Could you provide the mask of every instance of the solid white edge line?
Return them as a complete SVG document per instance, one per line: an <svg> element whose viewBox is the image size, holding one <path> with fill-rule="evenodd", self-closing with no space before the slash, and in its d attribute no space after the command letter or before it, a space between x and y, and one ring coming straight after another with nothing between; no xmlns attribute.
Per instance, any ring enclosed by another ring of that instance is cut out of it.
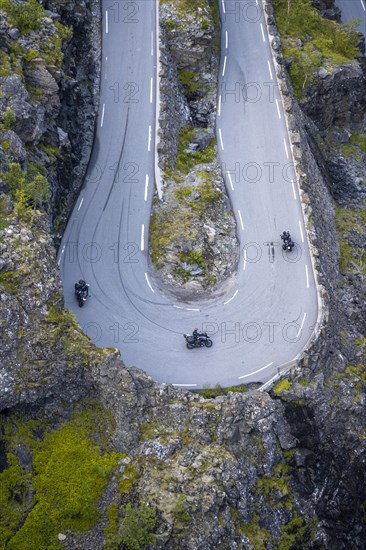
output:
<svg viewBox="0 0 366 550"><path fill-rule="evenodd" d="M225 305L232 301L236 296L239 290L237 289L234 294L230 299L225 302L224 301L224 305Z"/></svg>
<svg viewBox="0 0 366 550"><path fill-rule="evenodd" d="M152 103L153 99L153 77L151 77L150 84L150 103Z"/></svg>
<svg viewBox="0 0 366 550"><path fill-rule="evenodd" d="M225 33L226 39L226 50L228 47L228 32L226 29Z"/></svg>
<svg viewBox="0 0 366 550"><path fill-rule="evenodd" d="M295 201L297 200L295 188L294 184L294 180L291 180L291 181L293 192L294 197Z"/></svg>
<svg viewBox="0 0 366 550"><path fill-rule="evenodd" d="M360 0L361 2L362 7L365 12L366 10L363 0Z"/></svg>
<svg viewBox="0 0 366 550"><path fill-rule="evenodd" d="M279 118L280 119L281 119L281 115L279 106L278 101L279 100L275 99L277 110Z"/></svg>
<svg viewBox="0 0 366 550"><path fill-rule="evenodd" d="M154 294L155 292L150 283L148 277L147 273L145 271L145 278L150 289Z"/></svg>
<svg viewBox="0 0 366 550"><path fill-rule="evenodd" d="M263 42L267 41L265 40L265 36L263 27L262 22L260 25L262 34Z"/></svg>
<svg viewBox="0 0 366 550"><path fill-rule="evenodd" d="M57 262L59 266L61 261L65 250L65 244L62 248L60 256L58 261Z"/></svg>
<svg viewBox="0 0 366 550"><path fill-rule="evenodd" d="M218 116L221 116L221 94L219 97L218 112Z"/></svg>
<svg viewBox="0 0 366 550"><path fill-rule="evenodd" d="M224 150L224 147L222 137L221 128L219 128L219 132L220 142L222 150Z"/></svg>
<svg viewBox="0 0 366 550"><path fill-rule="evenodd" d="M101 123L101 127L103 126L104 120L105 108L105 104L103 104L102 110Z"/></svg>
<svg viewBox="0 0 366 550"><path fill-rule="evenodd" d="M174 386L187 387L195 387L198 385L196 384L184 384L174 383L170 385Z"/></svg>
<svg viewBox="0 0 366 550"><path fill-rule="evenodd" d="M307 265L305 266L306 274L307 287L309 290L309 276L308 271L308 267Z"/></svg>
<svg viewBox="0 0 366 550"><path fill-rule="evenodd" d="M303 318L303 319L298 332L297 334L297 338L298 338L303 328L304 324L307 314L305 311Z"/></svg>
<svg viewBox="0 0 366 550"><path fill-rule="evenodd" d="M230 185L233 191L234 191L234 187L232 181L231 175L229 171L227 173L229 179Z"/></svg>
<svg viewBox="0 0 366 550"><path fill-rule="evenodd" d="M145 183L144 202L145 201L147 201L148 192L149 178L148 174L146 174Z"/></svg>
<svg viewBox="0 0 366 550"><path fill-rule="evenodd" d="M224 0L222 0L222 6L223 12L225 15L226 12Z"/></svg>
<svg viewBox="0 0 366 550"><path fill-rule="evenodd" d="M222 75L223 77L225 74L227 60L227 56L225 55L223 66Z"/></svg>
<svg viewBox="0 0 366 550"><path fill-rule="evenodd" d="M283 138L284 145L286 154L286 157L289 158L288 150L286 142L286 140L287 139Z"/></svg>
<svg viewBox="0 0 366 550"><path fill-rule="evenodd" d="M244 256L243 269L245 272L246 266L246 248L244 251Z"/></svg>
<svg viewBox="0 0 366 550"><path fill-rule="evenodd" d="M85 198L82 198L79 205L78 210L79 211L83 203L84 199Z"/></svg>
<svg viewBox="0 0 366 550"><path fill-rule="evenodd" d="M151 125L149 125L149 129L148 144L148 150L150 153L151 147Z"/></svg>
<svg viewBox="0 0 366 550"><path fill-rule="evenodd" d="M244 226L241 213L239 209L238 212L240 220L242 230L244 230Z"/></svg>
<svg viewBox="0 0 366 550"><path fill-rule="evenodd" d="M261 368L246 375L245 375L238 377L238 379L242 379L253 375L267 368L273 364L273 362L270 363L264 367Z"/></svg>
<svg viewBox="0 0 366 550"><path fill-rule="evenodd" d="M144 251L144 224L142 224L141 229L141 236L140 247L141 251Z"/></svg>
<svg viewBox="0 0 366 550"><path fill-rule="evenodd" d="M301 237L302 243L304 243L304 238L303 234L301 221L299 219L299 225Z"/></svg>
<svg viewBox="0 0 366 550"><path fill-rule="evenodd" d="M108 10L106 10L106 34L110 33L109 32L108 17Z"/></svg>
<svg viewBox="0 0 366 550"><path fill-rule="evenodd" d="M273 76L270 64L270 62L271 61L267 60L269 71L271 80L273 80Z"/></svg>

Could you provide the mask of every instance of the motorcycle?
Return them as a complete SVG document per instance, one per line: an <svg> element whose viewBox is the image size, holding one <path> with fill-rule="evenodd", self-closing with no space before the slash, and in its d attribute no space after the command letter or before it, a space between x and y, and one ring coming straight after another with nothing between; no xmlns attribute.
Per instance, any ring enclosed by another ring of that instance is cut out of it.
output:
<svg viewBox="0 0 366 550"><path fill-rule="evenodd" d="M293 241L292 240L289 232L284 231L283 234L280 235L282 240L283 240L282 249L285 250L289 251L291 252L294 246L295 246Z"/></svg>
<svg viewBox="0 0 366 550"><path fill-rule="evenodd" d="M192 335L188 334L184 334L184 337L186 341L186 345L188 349L198 348L201 347L205 347L203 346L210 348L213 344L212 340L208 337L207 333L201 333L196 340Z"/></svg>
<svg viewBox="0 0 366 550"><path fill-rule="evenodd" d="M83 307L83 306L87 300L88 296L88 291L86 290L79 290L75 289L75 294L78 301L79 307Z"/></svg>

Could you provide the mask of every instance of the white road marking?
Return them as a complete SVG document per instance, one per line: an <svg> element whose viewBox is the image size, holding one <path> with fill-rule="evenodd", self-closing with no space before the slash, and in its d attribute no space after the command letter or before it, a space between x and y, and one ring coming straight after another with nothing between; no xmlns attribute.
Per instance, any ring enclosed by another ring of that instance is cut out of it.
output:
<svg viewBox="0 0 366 550"><path fill-rule="evenodd" d="M234 189L234 188L230 172L227 172L228 177L229 179L230 185L233 191Z"/></svg>
<svg viewBox="0 0 366 550"><path fill-rule="evenodd" d="M262 34L263 42L267 41L265 40L265 36L263 27L262 22L260 25Z"/></svg>
<svg viewBox="0 0 366 550"><path fill-rule="evenodd" d="M110 33L109 32L108 19L108 10L106 10L106 34Z"/></svg>
<svg viewBox="0 0 366 550"><path fill-rule="evenodd" d="M142 252L144 249L144 224L142 224L141 229L141 235L140 248Z"/></svg>
<svg viewBox="0 0 366 550"><path fill-rule="evenodd" d="M61 252L60 257L57 263L58 263L59 266L62 258L63 253L64 255L65 248L65 244L62 248Z"/></svg>
<svg viewBox="0 0 366 550"><path fill-rule="evenodd" d="M148 174L146 174L145 185L145 187L144 200L147 201L148 192L149 178Z"/></svg>
<svg viewBox="0 0 366 550"><path fill-rule="evenodd" d="M150 84L150 103L154 102L153 101L153 77L151 77Z"/></svg>
<svg viewBox="0 0 366 550"><path fill-rule="evenodd" d="M297 200L295 188L294 184L294 180L291 180L292 186L293 191L294 199Z"/></svg>
<svg viewBox="0 0 366 550"><path fill-rule="evenodd" d="M106 67L105 75L105 79L107 79L107 69ZM108 59L107 55L105 58L106 65L107 65Z"/></svg>
<svg viewBox="0 0 366 550"><path fill-rule="evenodd" d="M149 125L149 129L148 144L148 151L152 150L151 149L151 136L152 138L151 129L151 125Z"/></svg>
<svg viewBox="0 0 366 550"><path fill-rule="evenodd" d="M298 221L299 225L300 231L302 243L304 243L304 238L303 234L301 221L299 219L299 223Z"/></svg>
<svg viewBox="0 0 366 550"><path fill-rule="evenodd" d="M183 308L187 311L200 311L200 309L198 308Z"/></svg>
<svg viewBox="0 0 366 550"><path fill-rule="evenodd" d="M309 276L308 271L308 267L307 265L305 266L306 274L307 287L309 290Z"/></svg>
<svg viewBox="0 0 366 550"><path fill-rule="evenodd" d="M151 31L151 56L155 55L154 54L154 38L153 31Z"/></svg>
<svg viewBox="0 0 366 550"><path fill-rule="evenodd" d="M181 306L173 305L174 308L181 309L185 309Z"/></svg>
<svg viewBox="0 0 366 550"><path fill-rule="evenodd" d="M227 56L225 55L223 67L222 74L223 77L225 74L227 60Z"/></svg>
<svg viewBox="0 0 366 550"><path fill-rule="evenodd" d="M225 302L224 301L224 305L225 305L232 301L236 296L238 292L238 289L237 289L234 294L230 299Z"/></svg>
<svg viewBox="0 0 366 550"><path fill-rule="evenodd" d="M104 120L105 108L105 104L103 104L102 110L101 123L101 128L103 125Z"/></svg>
<svg viewBox="0 0 366 550"><path fill-rule="evenodd" d="M243 270L247 269L246 268L246 248L244 251L244 255Z"/></svg>
<svg viewBox="0 0 366 550"><path fill-rule="evenodd" d="M218 116L221 116L221 96L220 94L219 99L218 112Z"/></svg>
<svg viewBox="0 0 366 550"><path fill-rule="evenodd" d="M297 334L297 336L298 338L303 328L304 324L307 314L305 311L301 325Z"/></svg>
<svg viewBox="0 0 366 550"><path fill-rule="evenodd" d="M187 387L195 387L198 385L196 384L184 384L174 383L170 385L174 386Z"/></svg>
<svg viewBox="0 0 366 550"><path fill-rule="evenodd" d="M228 32L226 29L225 33L226 39L226 50L228 47Z"/></svg>
<svg viewBox="0 0 366 550"><path fill-rule="evenodd" d="M221 129L219 127L219 134L221 146L222 150L224 150L224 147L222 137Z"/></svg>
<svg viewBox="0 0 366 550"><path fill-rule="evenodd" d="M286 140L287 139L283 138L284 145L286 154L286 157L289 158L288 150L287 147Z"/></svg>
<svg viewBox="0 0 366 550"><path fill-rule="evenodd" d="M154 294L155 292L150 283L148 277L147 273L145 271L145 277L148 285L150 289Z"/></svg>
<svg viewBox="0 0 366 550"><path fill-rule="evenodd" d="M224 15L226 12L224 0L222 0L222 8Z"/></svg>
<svg viewBox="0 0 366 550"><path fill-rule="evenodd" d="M268 67L270 75L271 80L273 80L273 76L271 68L270 62L268 59L267 64L268 62Z"/></svg>
<svg viewBox="0 0 366 550"><path fill-rule="evenodd" d="M250 376L262 371L263 370L267 368L273 364L273 362L270 363L264 367L261 368L246 375L245 375L238 377L238 379L242 379Z"/></svg>
<svg viewBox="0 0 366 550"><path fill-rule="evenodd" d="M79 205L78 210L79 211L83 203L84 199L85 198L82 198Z"/></svg>
<svg viewBox="0 0 366 550"><path fill-rule="evenodd" d="M281 115L279 106L278 101L277 99L275 100L278 114L279 118L280 119L281 119Z"/></svg>
<svg viewBox="0 0 366 550"><path fill-rule="evenodd" d="M240 220L242 230L244 230L244 226L241 213L239 209L238 212Z"/></svg>
<svg viewBox="0 0 366 550"><path fill-rule="evenodd" d="M366 10L365 5L363 1L364 0L360 0L361 2L362 7L365 12Z"/></svg>

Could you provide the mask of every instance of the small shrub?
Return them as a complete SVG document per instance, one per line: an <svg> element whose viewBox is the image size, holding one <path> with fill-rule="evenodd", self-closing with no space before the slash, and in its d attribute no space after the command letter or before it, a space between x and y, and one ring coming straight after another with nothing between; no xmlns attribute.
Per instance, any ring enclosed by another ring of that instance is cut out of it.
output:
<svg viewBox="0 0 366 550"><path fill-rule="evenodd" d="M289 380L285 378L283 378L273 387L273 391L275 395L278 395L280 392L285 391L289 391L291 387Z"/></svg>
<svg viewBox="0 0 366 550"><path fill-rule="evenodd" d="M4 130L8 130L11 129L16 120L16 117L13 111L8 107L7 107L2 117L2 126Z"/></svg>
<svg viewBox="0 0 366 550"><path fill-rule="evenodd" d="M153 531L156 525L156 513L154 509L146 505L142 504L137 508L133 508L130 503L126 505L124 518L121 521L119 529L119 543L124 545L127 550L140 550L144 548L151 547L155 538Z"/></svg>
<svg viewBox="0 0 366 550"><path fill-rule="evenodd" d="M39 30L41 26L41 22L44 15L44 9L37 0L28 0L20 4L12 3L12 4L7 0L3 0L3 7L9 15L11 21L18 29L23 34L28 34L33 30Z"/></svg>

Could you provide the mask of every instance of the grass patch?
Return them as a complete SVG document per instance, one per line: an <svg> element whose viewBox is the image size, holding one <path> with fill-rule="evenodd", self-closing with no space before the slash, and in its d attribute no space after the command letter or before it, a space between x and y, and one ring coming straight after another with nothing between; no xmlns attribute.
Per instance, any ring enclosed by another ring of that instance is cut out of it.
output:
<svg viewBox="0 0 366 550"><path fill-rule="evenodd" d="M355 31L357 24L339 24L335 22L321 17L318 11L312 7L311 0L303 0L299 2L289 2L285 0L274 0L274 6L277 24L283 45L283 55L291 60L289 71L293 86L295 95L301 98L305 86L309 85L315 72L328 61L337 64L346 64L361 54L357 46L359 39Z"/></svg>
<svg viewBox="0 0 366 550"><path fill-rule="evenodd" d="M347 143L341 146L342 153L344 157L349 158L350 156L354 157L358 161L362 163L363 157L366 153L366 136L358 133L353 133Z"/></svg>
<svg viewBox="0 0 366 550"><path fill-rule="evenodd" d="M366 251L364 245L366 234L366 211L360 210L355 210L337 207L336 212L336 229L338 234L340 251L341 253L339 266L341 273L346 274L352 273L357 274L363 277L366 275ZM357 241L351 238L357 235Z"/></svg>
<svg viewBox="0 0 366 550"><path fill-rule="evenodd" d="M291 387L291 385L288 379L284 378L277 382L273 388L273 391L275 395L277 395L282 392L285 391L289 391Z"/></svg>
<svg viewBox="0 0 366 550"><path fill-rule="evenodd" d="M243 384L236 386L231 386L224 388L217 384L214 388L206 387L202 389L197 391L198 394L207 399L211 399L223 395L228 395L229 392L240 393L245 393L248 391L248 387Z"/></svg>

